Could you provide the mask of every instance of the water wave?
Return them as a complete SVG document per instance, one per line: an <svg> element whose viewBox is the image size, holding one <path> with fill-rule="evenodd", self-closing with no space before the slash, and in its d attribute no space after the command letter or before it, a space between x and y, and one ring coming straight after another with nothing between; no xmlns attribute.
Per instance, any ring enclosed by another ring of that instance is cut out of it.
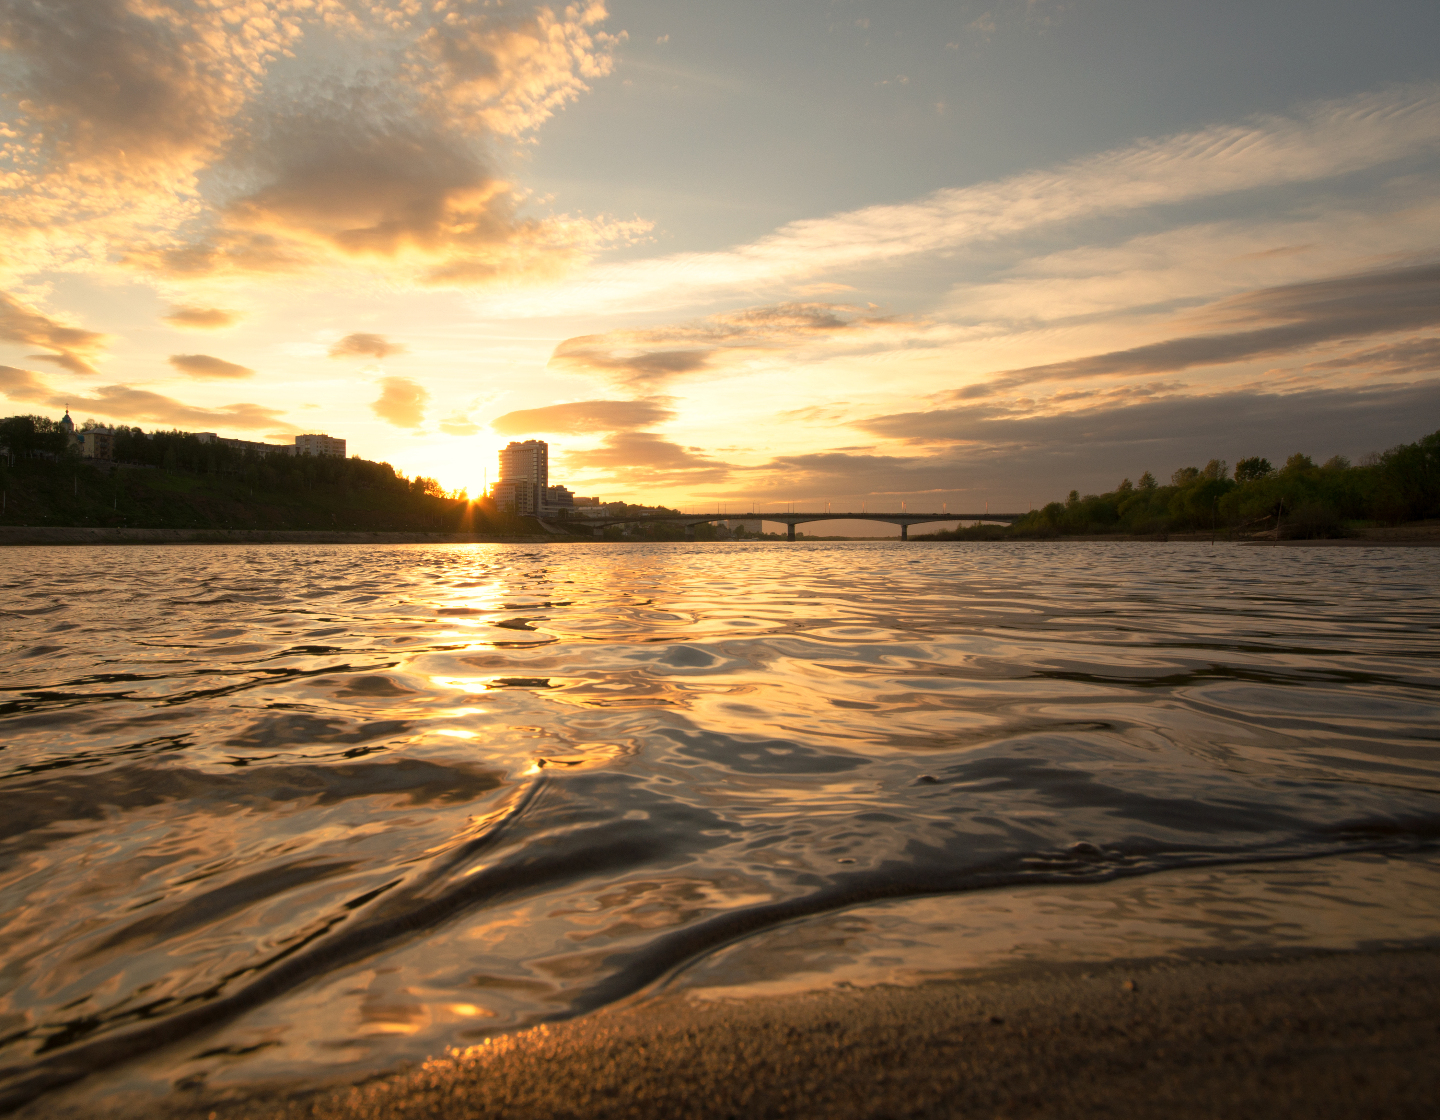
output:
<svg viewBox="0 0 1440 1120"><path fill-rule="evenodd" d="M1440 841L1437 674L1440 566L1429 551L1352 550L1305 553L1220 547L1076 545L459 546L14 549L0 597L7 671L0 693L0 1087L9 1106L98 1070L135 1068L180 1083L372 1069L504 1030L586 1011L637 993L727 946L804 918L890 900L1036 884L1090 884L1160 871L1352 852L1424 850Z"/></svg>

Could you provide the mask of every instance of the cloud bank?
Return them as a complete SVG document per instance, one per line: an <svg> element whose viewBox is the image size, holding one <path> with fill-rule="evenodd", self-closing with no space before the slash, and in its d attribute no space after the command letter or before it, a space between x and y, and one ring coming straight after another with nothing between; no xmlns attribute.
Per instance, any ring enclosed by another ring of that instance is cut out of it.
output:
<svg viewBox="0 0 1440 1120"><path fill-rule="evenodd" d="M238 0L14 0L0 8L0 52L6 54L0 111L8 142L0 153L9 202L0 217L12 271L69 266L105 268L113 258L153 276L175 278L288 273L374 265L390 280L467 285L522 275L548 275L610 243L641 235L646 223L519 214L524 198L492 166L496 142L530 132L611 70L616 38L598 30L608 15L601 4L509 9L456 0L393 4L366 0L274 0L264 5ZM277 72L277 60L299 58L306 78Z"/></svg>

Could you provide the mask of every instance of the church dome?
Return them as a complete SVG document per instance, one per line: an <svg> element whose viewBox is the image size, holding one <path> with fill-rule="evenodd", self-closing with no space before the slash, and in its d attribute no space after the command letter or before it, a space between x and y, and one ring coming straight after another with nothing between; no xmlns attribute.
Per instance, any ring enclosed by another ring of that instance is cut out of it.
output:
<svg viewBox="0 0 1440 1120"><path fill-rule="evenodd" d="M67 408L64 416L59 423L60 427L67 432L73 432L75 426L71 418Z"/></svg>

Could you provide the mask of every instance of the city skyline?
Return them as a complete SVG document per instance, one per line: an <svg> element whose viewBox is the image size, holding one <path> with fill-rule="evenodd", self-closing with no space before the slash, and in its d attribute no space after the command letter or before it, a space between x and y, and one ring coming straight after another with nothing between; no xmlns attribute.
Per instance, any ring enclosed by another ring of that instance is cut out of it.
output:
<svg viewBox="0 0 1440 1120"><path fill-rule="evenodd" d="M576 490L671 506L981 506L1012 510L1217 458L1362 455L1422 436L1440 404L1439 68L1432 57L1440 13L1423 3L1215 6L1200 14L1129 3L735 5L724 13L649 3L508 9L450 0L418 15L401 6L273 4L263 16L235 3L10 5L0 17L6 255L0 261L0 391L6 412L54 412L69 402L78 420L210 431L258 442L342 429L355 453L479 494L486 464L512 439L555 442L555 472Z"/></svg>

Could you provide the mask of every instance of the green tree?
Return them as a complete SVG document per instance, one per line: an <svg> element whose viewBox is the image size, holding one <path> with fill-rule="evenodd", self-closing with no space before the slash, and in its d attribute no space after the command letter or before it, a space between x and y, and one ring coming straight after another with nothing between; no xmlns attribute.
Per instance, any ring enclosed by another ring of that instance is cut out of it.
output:
<svg viewBox="0 0 1440 1120"><path fill-rule="evenodd" d="M1273 473L1273 468L1267 458L1252 457L1239 460L1236 465L1234 474L1235 482L1240 483L1251 482L1268 476Z"/></svg>

